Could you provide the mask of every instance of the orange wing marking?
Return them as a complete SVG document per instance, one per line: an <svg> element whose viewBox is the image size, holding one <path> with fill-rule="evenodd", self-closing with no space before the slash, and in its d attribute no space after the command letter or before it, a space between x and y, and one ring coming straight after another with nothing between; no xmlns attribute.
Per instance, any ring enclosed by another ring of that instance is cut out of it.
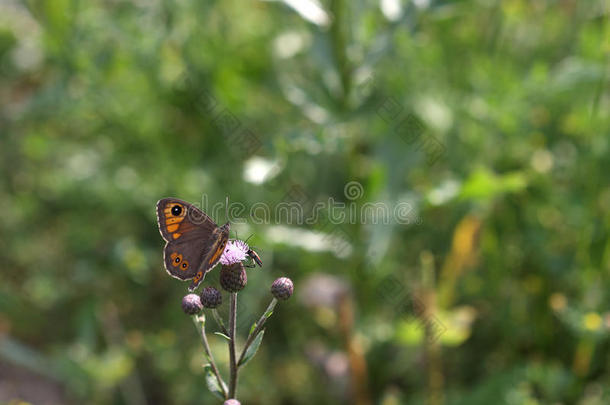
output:
<svg viewBox="0 0 610 405"><path fill-rule="evenodd" d="M210 264L216 261L224 251L226 245L226 241L223 241L222 243L215 252L211 259L209 260L208 264Z"/></svg>
<svg viewBox="0 0 610 405"><path fill-rule="evenodd" d="M175 233L179 228L180 224L186 216L186 211L181 204L175 204L169 205L164 209L166 231L169 233L174 233L172 238L176 239L180 237L180 233ZM172 209L177 206L180 207L182 212L177 216L172 213Z"/></svg>
<svg viewBox="0 0 610 405"><path fill-rule="evenodd" d="M172 224L174 225L170 225L167 227L167 231L170 233L177 231L179 227L179 224Z"/></svg>
<svg viewBox="0 0 610 405"><path fill-rule="evenodd" d="M175 252L173 252L170 256L171 260L172 258L172 262L171 262L173 267L177 267L182 261L183 257L182 255ZM188 263L187 266L188 268Z"/></svg>

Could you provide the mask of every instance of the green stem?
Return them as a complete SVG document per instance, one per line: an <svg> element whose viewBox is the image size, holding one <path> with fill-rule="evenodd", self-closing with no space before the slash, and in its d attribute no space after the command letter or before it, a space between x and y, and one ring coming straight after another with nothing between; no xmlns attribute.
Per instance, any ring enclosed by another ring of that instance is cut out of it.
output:
<svg viewBox="0 0 610 405"><path fill-rule="evenodd" d="M277 303L278 302L276 298L273 298L271 302L263 314L258 320L254 329L249 335L239 358L238 365L241 363L244 357L247 350L262 329L265 323L268 318L268 313L273 310Z"/></svg>
<svg viewBox="0 0 610 405"><path fill-rule="evenodd" d="M213 316L216 322L220 328L223 334L227 335L228 337L228 332L221 317L219 315L216 308L215 307L212 311Z"/></svg>
<svg viewBox="0 0 610 405"><path fill-rule="evenodd" d="M331 36L331 41L333 54L341 82L343 92L341 101L345 105L347 102L351 88L351 69L346 50L348 45L347 34L347 24L345 20L346 6L344 0L332 0L329 5L333 20L329 32Z"/></svg>
<svg viewBox="0 0 610 405"><path fill-rule="evenodd" d="M236 361L235 341L236 323L237 301L237 293L231 293L230 311L229 318L229 335L230 339L229 344L230 366L230 377L229 394L229 398L235 398L236 389L238 373Z"/></svg>
<svg viewBox="0 0 610 405"><path fill-rule="evenodd" d="M193 319L195 324L200 323L201 325L201 332L202 340L206 356L210 364L212 370L215 375L223 395L227 400L228 398L227 393L225 389L225 384L223 380L215 363L209 344L207 340L205 329L205 316L202 315L201 317L194 315Z"/></svg>

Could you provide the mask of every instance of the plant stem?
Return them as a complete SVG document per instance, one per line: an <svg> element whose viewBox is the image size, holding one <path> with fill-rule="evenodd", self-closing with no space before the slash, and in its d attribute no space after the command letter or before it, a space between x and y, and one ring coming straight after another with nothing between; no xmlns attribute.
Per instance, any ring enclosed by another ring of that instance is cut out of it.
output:
<svg viewBox="0 0 610 405"><path fill-rule="evenodd" d="M332 0L329 5L330 10L333 16L333 20L329 32L331 36L331 42L333 55L335 60L335 64L342 84L342 89L341 102L346 105L351 89L351 69L347 52L348 41L347 34L346 6L344 0Z"/></svg>
<svg viewBox="0 0 610 405"><path fill-rule="evenodd" d="M229 344L230 366L230 377L229 394L229 398L235 398L236 387L237 383L237 369L236 360L235 341L236 323L237 301L237 293L231 293L230 311L229 318L229 335L230 339Z"/></svg>
<svg viewBox="0 0 610 405"><path fill-rule="evenodd" d="M228 337L228 332L221 317L219 315L217 311L218 310L214 308L212 311L213 316L216 322L220 328L223 334L227 335Z"/></svg>
<svg viewBox="0 0 610 405"><path fill-rule="evenodd" d="M247 350L258 334L259 334L268 318L267 314L272 311L278 302L276 298L273 298L271 302L263 314L259 319L256 324L255 328L249 335L247 339L237 364L240 364Z"/></svg>
<svg viewBox="0 0 610 405"><path fill-rule="evenodd" d="M200 317L196 315L193 318L196 325L199 322L201 325L201 334L205 352L210 364L212 370L215 375L223 395L227 400L228 398L227 393L225 387L226 385L222 379L219 372L214 360L212 353L207 340L205 329L205 315Z"/></svg>

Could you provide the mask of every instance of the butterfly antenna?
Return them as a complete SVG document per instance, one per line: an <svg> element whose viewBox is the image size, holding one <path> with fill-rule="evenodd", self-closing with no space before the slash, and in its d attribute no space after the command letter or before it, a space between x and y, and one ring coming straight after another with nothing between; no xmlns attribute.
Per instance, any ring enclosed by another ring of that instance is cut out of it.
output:
<svg viewBox="0 0 610 405"><path fill-rule="evenodd" d="M251 234L244 242L248 243L246 242L255 234Z"/></svg>

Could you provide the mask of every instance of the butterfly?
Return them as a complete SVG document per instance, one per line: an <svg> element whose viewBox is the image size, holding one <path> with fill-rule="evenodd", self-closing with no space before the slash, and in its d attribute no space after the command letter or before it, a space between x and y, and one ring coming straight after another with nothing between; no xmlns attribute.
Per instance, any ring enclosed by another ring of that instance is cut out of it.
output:
<svg viewBox="0 0 610 405"><path fill-rule="evenodd" d="M191 204L175 198L165 198L157 201L157 220L160 233L166 243L164 250L164 265L166 270L172 277L182 280L193 280L188 288L190 292L197 288L204 278L206 273L212 269L220 260L229 239L230 222L220 227L207 215L203 211Z"/></svg>

